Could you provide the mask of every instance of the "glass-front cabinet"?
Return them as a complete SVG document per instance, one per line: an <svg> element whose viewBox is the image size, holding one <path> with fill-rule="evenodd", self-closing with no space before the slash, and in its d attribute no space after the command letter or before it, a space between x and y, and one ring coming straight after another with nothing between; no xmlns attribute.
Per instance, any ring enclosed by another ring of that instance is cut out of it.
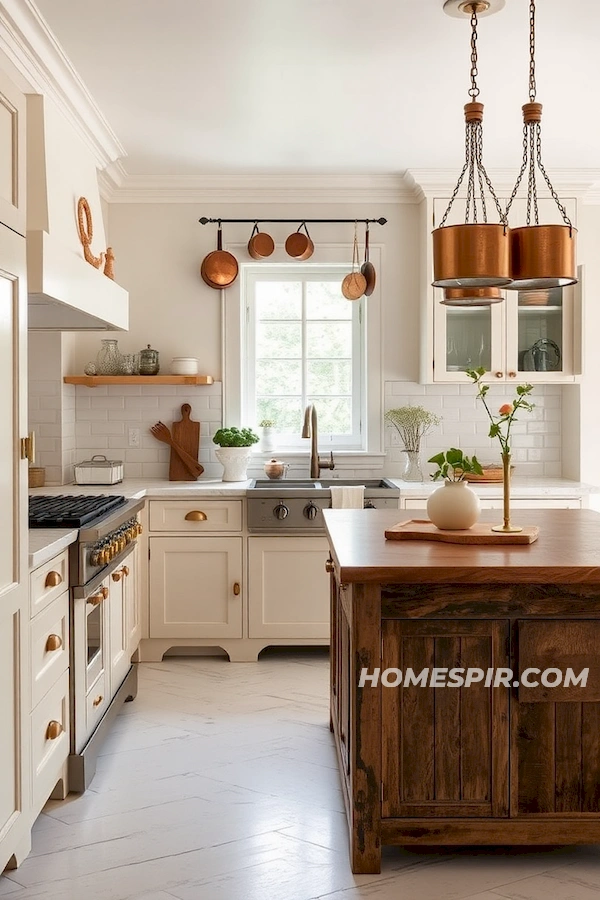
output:
<svg viewBox="0 0 600 900"><path fill-rule="evenodd" d="M464 382L461 374L468 368L484 367L489 374L488 381L511 380L543 383L573 381L581 372L581 271L578 285L527 292L504 291L504 301L488 306L457 307L440 304L444 292L434 289L434 311L433 316L434 340L433 381L438 382Z"/></svg>

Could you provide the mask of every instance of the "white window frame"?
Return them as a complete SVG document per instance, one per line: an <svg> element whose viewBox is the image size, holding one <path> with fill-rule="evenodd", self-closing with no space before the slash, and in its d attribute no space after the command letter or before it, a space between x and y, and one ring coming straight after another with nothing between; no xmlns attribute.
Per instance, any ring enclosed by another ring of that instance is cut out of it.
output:
<svg viewBox="0 0 600 900"><path fill-rule="evenodd" d="M354 456L357 464L380 468L385 458L383 415L384 410L382 360L382 319L381 286L383 281L381 245L370 244L370 258L377 270L377 283L374 293L363 301L363 317L364 339L362 396L363 410L362 449L336 450L336 459L346 459L346 465L351 467ZM245 420L243 402L246 373L243 361L245 353L245 281L248 273L268 263L243 262L247 255L247 244L228 243L226 247L239 260L239 276L231 287L221 293L221 343L223 390L223 423L228 426L244 426L253 424ZM345 274L352 268L347 260L352 260L352 243L324 244L319 242L309 264L327 269L340 266ZM291 263L282 246L277 248L267 265L273 273L278 265L283 269ZM303 440L298 449L291 450L287 456L309 456L311 444Z"/></svg>
<svg viewBox="0 0 600 900"><path fill-rule="evenodd" d="M265 263L246 267L243 276L242 294L245 310L242 332L242 343L245 373L242 394L242 415L246 421L259 425L256 411L255 372L256 355L251 350L255 345L256 336L255 289L257 283L268 281L279 282L283 280L301 282L303 305L306 297L305 285L309 282L332 281L341 283L349 266L328 266L297 262L293 264L271 266ZM336 450L351 449L360 451L366 449L363 434L363 423L366 419L365 402L365 331L363 319L363 298L350 304L352 317L347 320L352 323L352 391L351 396L353 432L347 435L329 434L319 427L319 441L328 449ZM284 450L301 450L305 448L300 432L301 422L297 434L278 435L278 448ZM310 401L305 396L302 408ZM306 320L302 319L303 331L306 326ZM318 411L319 403L317 399L315 405Z"/></svg>

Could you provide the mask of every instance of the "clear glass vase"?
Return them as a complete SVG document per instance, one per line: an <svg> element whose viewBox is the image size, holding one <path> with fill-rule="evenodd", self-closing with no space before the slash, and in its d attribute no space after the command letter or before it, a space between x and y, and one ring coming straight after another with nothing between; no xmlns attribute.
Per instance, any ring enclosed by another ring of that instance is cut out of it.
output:
<svg viewBox="0 0 600 900"><path fill-rule="evenodd" d="M412 482L423 482L423 474L420 461L420 451L406 450L401 451L405 454L405 459L404 468L402 474L402 480Z"/></svg>
<svg viewBox="0 0 600 900"><path fill-rule="evenodd" d="M122 357L118 347L118 341L113 339L101 339L101 348L97 355L96 364L97 374L102 375L117 375L121 374Z"/></svg>

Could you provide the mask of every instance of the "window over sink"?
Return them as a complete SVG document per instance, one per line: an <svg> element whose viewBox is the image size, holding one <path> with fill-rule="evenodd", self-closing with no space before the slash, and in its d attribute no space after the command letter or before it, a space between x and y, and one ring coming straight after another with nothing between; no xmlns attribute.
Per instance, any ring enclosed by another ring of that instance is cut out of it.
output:
<svg viewBox="0 0 600 900"><path fill-rule="evenodd" d="M244 340L245 386L242 397L244 421L258 423L263 419L274 420L279 447L300 448L304 446L301 436L304 408L313 402L318 412L319 443L322 448L363 449L362 426L364 418L364 298L350 303L341 293L341 282L348 268L296 265L270 269L264 265L247 275L244 294L245 314Z"/></svg>

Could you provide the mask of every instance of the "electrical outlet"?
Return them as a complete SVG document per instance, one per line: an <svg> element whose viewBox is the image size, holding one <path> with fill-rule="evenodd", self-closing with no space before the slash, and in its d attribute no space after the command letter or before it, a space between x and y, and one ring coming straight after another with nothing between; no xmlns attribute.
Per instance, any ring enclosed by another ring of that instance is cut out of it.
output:
<svg viewBox="0 0 600 900"><path fill-rule="evenodd" d="M129 447L135 447L139 448L140 444L140 428L129 428L128 435L128 443Z"/></svg>

